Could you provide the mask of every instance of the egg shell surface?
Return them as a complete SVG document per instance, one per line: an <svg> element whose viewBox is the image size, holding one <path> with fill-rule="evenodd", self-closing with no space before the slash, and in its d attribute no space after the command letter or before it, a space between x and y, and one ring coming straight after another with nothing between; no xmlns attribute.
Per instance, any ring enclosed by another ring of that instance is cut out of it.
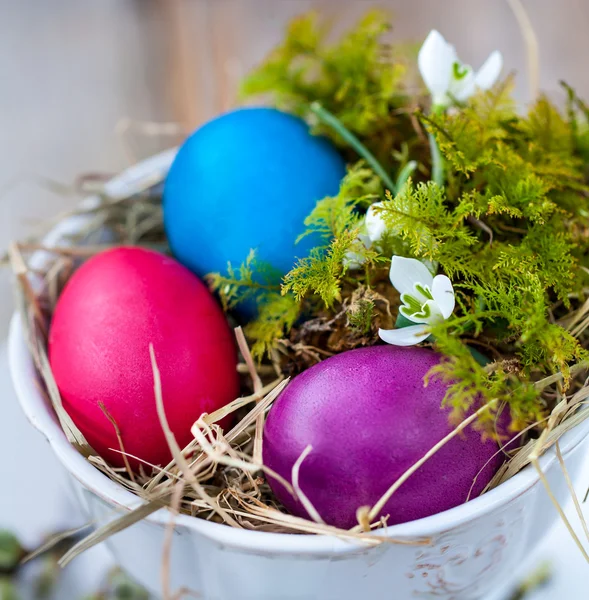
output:
<svg viewBox="0 0 589 600"><path fill-rule="evenodd" d="M312 135L306 123L297 117L269 108L244 108L227 113L207 123L196 131L181 147L166 178L163 203L165 228L173 253L178 260L200 276L213 272L227 272L228 261L236 268L245 261L251 249L255 249L259 261L269 264L276 271L278 278L290 270L298 257L305 257L319 241L315 236L305 237L296 245L297 237L305 231L304 221L320 199L337 194L341 180L345 174L345 163L333 145L326 139Z"/></svg>
<svg viewBox="0 0 589 600"><path fill-rule="evenodd" d="M167 420L181 448L192 440L190 428L203 412L209 413L235 399L239 393L239 381L236 369L237 357L233 334L221 310L203 282L176 260L154 251L132 247L119 247L96 255L83 264L68 281L55 308L49 334L49 360L65 409L97 453L115 466L123 466L123 456L115 450L120 448L114 427L100 407L101 402L119 427L126 452L156 465L166 465L171 457L157 413L149 345L153 344L156 359L161 376L163 401ZM139 462L131 460L135 469Z"/></svg>
<svg viewBox="0 0 589 600"><path fill-rule="evenodd" d="M441 360L439 355L428 349L379 346L349 351L327 359L297 376L280 395L270 410L264 431L263 448L264 464L292 483L292 467L308 445L313 448L300 466L298 485L327 524L347 529L357 524L356 511L361 506L373 506L396 480L454 429L449 422L449 410L440 408L448 385L434 379L424 388L424 375ZM381 516L388 516L389 526L429 516L451 508L479 495L503 461L497 442L488 439L483 442L480 431L468 426L463 434L453 438L401 485L386 504ZM308 517L306 510L278 481L269 477L269 483L279 499L292 514Z"/></svg>

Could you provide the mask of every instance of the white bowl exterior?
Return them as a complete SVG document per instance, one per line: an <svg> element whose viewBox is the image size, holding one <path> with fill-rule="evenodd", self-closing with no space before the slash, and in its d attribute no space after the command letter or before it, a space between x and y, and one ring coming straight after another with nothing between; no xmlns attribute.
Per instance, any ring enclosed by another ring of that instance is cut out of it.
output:
<svg viewBox="0 0 589 600"><path fill-rule="evenodd" d="M448 523L448 529L433 535L432 544L424 547L383 544L377 547L361 548L352 546L347 550L336 549L331 553L307 551L291 551L286 544L280 551L236 546L182 525L176 527L171 560L171 579L174 590L185 587L198 592L205 600L356 600L363 598L382 600L414 598L476 600L493 591L513 576L514 567L526 557L555 519L556 513L540 483L536 483L522 494L468 523L455 527ZM161 569L164 525L147 519L118 534L106 542L115 558L124 569L154 593L161 593ZM88 516L101 524L113 518L113 506L74 479L76 495ZM566 499L568 489L554 462L547 473L560 502ZM565 458L573 476L578 473L583 452L577 451ZM239 531L233 531L234 537L239 538Z"/></svg>
<svg viewBox="0 0 589 600"><path fill-rule="evenodd" d="M425 598L469 600L480 598L510 578L515 565L528 555L555 519L556 513L534 470L528 468L498 488L464 505L425 519L392 527L380 535L408 541L430 538L431 542L426 546L385 543L376 547L365 547L326 536L274 534L235 529L182 515L176 519L172 548L171 577L173 590L184 587L199 593L206 600L333 600ZM29 420L46 438L70 476L73 492L88 517L101 525L139 504L139 499L104 476L71 447L37 386L35 369L26 345L19 316L14 315L9 338L10 369L18 398ZM161 510L146 519L115 535L106 542L119 564L142 584L156 594L161 592L161 566L165 526L169 518L167 511ZM133 167L109 183L109 194L117 196L141 190L167 171L176 152L172 149ZM564 436L559 444L573 479L581 467L589 426L589 419ZM541 458L541 465L558 500L563 503L570 493L552 450ZM58 244L63 235L80 226L80 216L48 235L47 243ZM37 260L46 260L46 255L39 253Z"/></svg>

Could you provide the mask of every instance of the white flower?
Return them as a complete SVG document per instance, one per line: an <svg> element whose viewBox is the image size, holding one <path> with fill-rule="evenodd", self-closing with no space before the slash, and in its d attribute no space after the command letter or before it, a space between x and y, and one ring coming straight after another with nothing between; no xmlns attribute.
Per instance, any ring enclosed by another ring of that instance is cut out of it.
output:
<svg viewBox="0 0 589 600"><path fill-rule="evenodd" d="M379 337L387 343L399 346L409 346L419 343L431 335L427 326L448 318L453 312L455 305L455 297L453 287L449 278L444 275L433 276L426 266L419 260L397 256L393 256L390 271L391 284L401 293L402 305L399 310L401 314L416 325L390 330L379 329Z"/></svg>
<svg viewBox="0 0 589 600"><path fill-rule="evenodd" d="M438 31L432 30L427 37L418 53L418 64L421 75L432 96L434 106L445 108L451 105L453 100L464 101L474 94L477 89L484 90L490 89L496 81L501 71L503 64L502 54L494 50L476 74L470 66L462 63L458 58L454 47L448 43Z"/></svg>
<svg viewBox="0 0 589 600"><path fill-rule="evenodd" d="M365 257L361 252L357 252L353 250L349 250L345 252L344 261L344 265L351 269L360 269L365 262ZM357 238L358 242L363 244L367 249L371 247L372 243L369 237L365 232L366 228L364 224L360 233Z"/></svg>
<svg viewBox="0 0 589 600"><path fill-rule="evenodd" d="M357 239L368 249L382 238L386 230L386 226L382 218L379 214L375 214L374 207L382 206L384 202L378 202L371 205L368 209L361 227L361 231ZM358 269L364 264L365 260L361 253L350 250L345 253L344 264L351 269Z"/></svg>
<svg viewBox="0 0 589 600"><path fill-rule="evenodd" d="M386 225L379 212L375 212L374 209L382 207L385 204L382 202L376 202L368 208L365 219L365 224L367 235L371 242L371 243L375 243L381 240L386 230Z"/></svg>

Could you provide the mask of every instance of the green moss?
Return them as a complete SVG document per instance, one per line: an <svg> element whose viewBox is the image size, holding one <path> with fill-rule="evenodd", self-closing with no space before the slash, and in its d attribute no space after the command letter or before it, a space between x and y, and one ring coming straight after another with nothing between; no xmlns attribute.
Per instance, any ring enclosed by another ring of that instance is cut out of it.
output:
<svg viewBox="0 0 589 600"><path fill-rule="evenodd" d="M350 328L354 329L361 335L366 335L371 329L375 306L373 300L362 298L347 310L348 323Z"/></svg>
<svg viewBox="0 0 589 600"><path fill-rule="evenodd" d="M362 141L389 170L397 161L391 150L401 151L403 143L415 140L414 121L409 107L411 100L408 94L408 75L414 68L416 52L413 46L387 44L386 35L391 28L387 14L376 9L367 13L356 26L334 43L327 43L330 31L314 11L293 20L287 30L284 41L270 53L266 60L244 80L241 91L243 98L265 96L277 107L303 117L313 125L313 132L331 137L344 150L349 146L333 129L319 121L311 109L311 103L317 102L340 120L345 127Z"/></svg>
<svg viewBox="0 0 589 600"><path fill-rule="evenodd" d="M259 316L245 326L245 335L254 342L251 350L252 354L257 360L261 360L272 351L278 341L288 333L299 317L301 309L300 304L292 294L273 294L266 297L265 301L259 305Z"/></svg>
<svg viewBox="0 0 589 600"><path fill-rule="evenodd" d="M589 109L568 85L568 106L564 112L542 96L522 115L515 107L510 78L451 111L430 114L419 92L408 96L412 75L403 51L382 42L388 28L382 14L372 12L338 42L327 46L324 31L315 14L294 21L285 40L244 83L245 94L268 94L278 106L310 120L317 133L328 135L343 147L352 164L361 157L335 131L316 121L311 106L316 101L328 110L373 153L396 184L396 195L384 190L381 177L363 163L356 164L342 183L338 196L321 200L306 221L307 234L319 234L321 241L308 257L300 260L282 281L282 298L261 306L261 322L248 330L262 352L297 323L303 301L314 314L338 315L348 310L347 300L360 286L383 293L387 267L393 253L428 261L452 279L458 304L452 316L432 329L436 347L446 358L432 374L451 383L447 400L459 417L475 403L500 398L508 402L518 425L538 421L549 408L532 383L548 373L563 372L566 386L570 365L588 359L584 332L575 337L564 328L565 318L585 301L589 267L589 195L587 163L589 159ZM389 227L386 237L368 249L361 239L364 210L376 200L382 203L376 211ZM348 314L345 327L367 332L372 324L371 306L367 304ZM428 133L434 139L441 156L444 186L433 182ZM469 348L476 344L495 361L484 367L474 359ZM350 255L363 267L350 272ZM399 300L389 295L394 314ZM481 418L492 424L492 413Z"/></svg>
<svg viewBox="0 0 589 600"><path fill-rule="evenodd" d="M252 248L247 258L239 267L235 267L229 262L226 274L212 273L207 278L211 289L219 295L225 310L230 310L242 303L251 301L262 302L267 296L280 290L280 273L276 272L270 264L258 260L255 252Z"/></svg>
<svg viewBox="0 0 589 600"><path fill-rule="evenodd" d="M331 307L342 299L341 292L344 278L348 270L351 256L356 261L364 262L367 269L388 259L372 248L367 248L359 236L363 233L363 218L359 209L364 209L383 195L382 184L377 176L360 161L349 170L342 182L337 196L326 198L318 202L315 208L305 221L307 229L303 235L318 234L325 240L323 244L314 248L308 257L299 260L292 270L283 278L282 293L293 293L295 297L299 301L310 295L318 296L326 307Z"/></svg>
<svg viewBox="0 0 589 600"><path fill-rule="evenodd" d="M357 209L361 208L366 209L372 202L380 198L383 193L382 184L373 171L365 167L364 162L360 162L348 170L346 177L341 182L339 191L337 196L325 198L317 202L316 206L304 222L306 230L299 239L311 234L319 234L326 242L327 246L332 239L342 235L346 230L356 229L359 225L361 216Z"/></svg>

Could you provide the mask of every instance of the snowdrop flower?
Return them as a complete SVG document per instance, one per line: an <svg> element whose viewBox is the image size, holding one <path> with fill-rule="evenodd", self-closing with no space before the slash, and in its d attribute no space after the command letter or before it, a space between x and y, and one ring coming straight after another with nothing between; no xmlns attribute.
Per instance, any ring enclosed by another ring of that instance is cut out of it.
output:
<svg viewBox="0 0 589 600"><path fill-rule="evenodd" d="M501 71L503 63L502 54L498 51L494 51L476 73L470 66L462 63L458 58L454 47L448 43L438 31L432 30L427 37L418 53L418 64L421 75L432 96L434 107L446 108L452 104L453 99L464 101L474 94L477 89L484 90L490 89L496 81Z"/></svg>
<svg viewBox="0 0 589 600"><path fill-rule="evenodd" d="M392 285L400 292L402 304L399 311L404 317L417 324L401 328L390 330L379 329L379 337L387 343L399 346L410 346L421 342L427 338L430 334L428 326L450 317L455 307L455 297L453 287L449 278L444 275L433 276L426 266L419 260L397 256L393 256L390 272L390 278Z"/></svg>
<svg viewBox="0 0 589 600"><path fill-rule="evenodd" d="M382 207L384 203L382 202L376 202L369 207L366 214L365 221L366 233L372 244L381 240L386 230L386 225L380 213L373 209Z"/></svg>
<svg viewBox="0 0 589 600"><path fill-rule="evenodd" d="M354 250L348 250L345 255L344 260L344 264L347 268L352 269L360 269L365 262L365 259L362 253L353 251ZM365 223L362 227L362 232L358 236L357 240L364 245L367 249L371 247L372 243L369 237L366 232Z"/></svg>
<svg viewBox="0 0 589 600"><path fill-rule="evenodd" d="M384 205L381 201L373 204L368 208L358 239L367 249L372 247L373 244L378 242L383 236L386 230L386 226L381 216L374 212L374 208ZM364 258L360 253L352 251L347 251L344 261L347 267L351 269L358 269L365 263Z"/></svg>

